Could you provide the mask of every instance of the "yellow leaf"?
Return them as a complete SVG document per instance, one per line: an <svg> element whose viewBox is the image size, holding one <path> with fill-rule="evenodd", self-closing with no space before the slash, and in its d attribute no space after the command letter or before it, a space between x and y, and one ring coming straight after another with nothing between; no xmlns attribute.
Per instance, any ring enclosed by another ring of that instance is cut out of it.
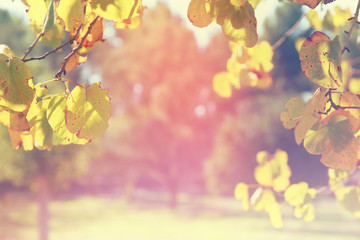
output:
<svg viewBox="0 0 360 240"><path fill-rule="evenodd" d="M4 44L0 44L0 54L3 54L10 58L11 58L15 57L12 51L8 45Z"/></svg>
<svg viewBox="0 0 360 240"><path fill-rule="evenodd" d="M67 129L72 133L76 133L79 138L85 138L90 140L101 135L108 127L108 120L110 116L110 100L107 94L107 90L102 90L100 87L100 83L95 83L86 89L80 86L75 87L69 96L66 102L65 117Z"/></svg>
<svg viewBox="0 0 360 240"><path fill-rule="evenodd" d="M249 208L249 196L248 185L244 183L238 183L235 188L234 193L236 199L238 200L242 200L242 206L244 210L248 210Z"/></svg>
<svg viewBox="0 0 360 240"><path fill-rule="evenodd" d="M258 156L258 160L262 161L255 169L254 175L257 182L261 185L267 187L272 187L275 191L280 192L285 190L288 186L290 184L289 179L291 175L291 171L287 163L288 159L287 153L285 151L277 150L272 158L271 157L266 160L264 159L266 155L262 153Z"/></svg>
<svg viewBox="0 0 360 240"><path fill-rule="evenodd" d="M274 228L282 228L283 225L282 220L281 209L272 191L267 189L259 188L254 192L254 193L251 198L251 204L256 211L264 211L268 213L271 222Z"/></svg>
<svg viewBox="0 0 360 240"><path fill-rule="evenodd" d="M92 0L91 2L91 6L94 12L98 15L105 19L112 20L117 20L130 19L134 16L139 15L139 11L138 11L141 6L141 0Z"/></svg>
<svg viewBox="0 0 360 240"><path fill-rule="evenodd" d="M78 0L61 0L58 6L56 11L59 18L62 19L64 26L65 30L69 32L75 31L84 21L84 8L85 4Z"/></svg>
<svg viewBox="0 0 360 240"><path fill-rule="evenodd" d="M220 72L222 73L218 73L214 76L213 83L213 88L214 90L219 96L227 98L231 96L232 94L231 84L236 81L235 77L230 73L226 72Z"/></svg>
<svg viewBox="0 0 360 240"><path fill-rule="evenodd" d="M307 14L306 16L311 25L315 30L320 31L322 28L322 20L320 20L319 16L316 10L310 10Z"/></svg>
<svg viewBox="0 0 360 240"><path fill-rule="evenodd" d="M262 41L251 49L250 47L247 51L250 57L250 61L248 61L249 67L250 69L254 69L257 71L270 72L273 68L272 57L273 59L273 51L271 46L269 42L267 41Z"/></svg>
<svg viewBox="0 0 360 240"><path fill-rule="evenodd" d="M359 95L360 93L360 78L351 78L349 82L349 91L350 91L355 94Z"/></svg>

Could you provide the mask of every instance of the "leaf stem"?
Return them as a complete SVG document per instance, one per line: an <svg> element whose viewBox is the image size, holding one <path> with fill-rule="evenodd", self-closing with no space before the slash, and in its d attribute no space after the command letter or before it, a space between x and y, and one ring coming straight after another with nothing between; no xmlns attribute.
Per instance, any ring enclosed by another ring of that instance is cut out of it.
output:
<svg viewBox="0 0 360 240"><path fill-rule="evenodd" d="M62 66L58 72L56 73L54 77L57 78L62 78L60 77L64 74L65 76L66 72L65 69L66 65L71 57L77 53L78 51L83 45L88 35L98 19L99 19L99 16L96 16L90 24L87 30L87 31L83 37L81 42L74 48L73 49L70 53L70 54L65 57Z"/></svg>
<svg viewBox="0 0 360 240"><path fill-rule="evenodd" d="M347 30L347 37L346 37L344 46L342 50L342 54L344 54L345 51L350 52L349 48L349 44L350 38L355 26L358 22L358 19L360 7L360 0L358 0L358 4L356 9L354 17L349 19L349 21L353 21L349 30L348 32Z"/></svg>
<svg viewBox="0 0 360 240"><path fill-rule="evenodd" d="M282 45L285 40L294 32L300 23L303 18L307 15L307 13L303 13L300 17L291 28L284 33L279 40L275 42L272 46L273 51L277 49L278 47Z"/></svg>

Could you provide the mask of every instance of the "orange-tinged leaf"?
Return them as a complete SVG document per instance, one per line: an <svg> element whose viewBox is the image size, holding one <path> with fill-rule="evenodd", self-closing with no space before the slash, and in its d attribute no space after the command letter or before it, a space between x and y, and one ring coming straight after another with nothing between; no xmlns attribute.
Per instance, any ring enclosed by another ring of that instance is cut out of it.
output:
<svg viewBox="0 0 360 240"><path fill-rule="evenodd" d="M67 74L68 73L73 69L77 67L76 66L82 63L85 63L87 59L87 56L82 56L77 53L76 53L70 57L65 66L65 70Z"/></svg>
<svg viewBox="0 0 360 240"><path fill-rule="evenodd" d="M30 70L23 61L15 57L11 58L3 54L0 54L0 106L7 108L14 111L21 112L28 108L33 100L35 94L35 90L29 85L29 81L32 77Z"/></svg>
<svg viewBox="0 0 360 240"><path fill-rule="evenodd" d="M230 2L233 6L238 7L244 6L247 2L247 0L230 0Z"/></svg>
<svg viewBox="0 0 360 240"><path fill-rule="evenodd" d="M352 170L356 168L359 162L358 158L359 148L359 144L355 137L351 138L351 142L346 145L342 150L335 151L331 149L329 151L325 151L322 155L321 159L320 160L324 165L330 168L336 169L347 170Z"/></svg>
<svg viewBox="0 0 360 240"><path fill-rule="evenodd" d="M28 120L27 122L26 116L27 110L26 110L23 112L15 112L10 110L0 109L0 122L5 126L12 130L17 131L28 131L30 130L30 126Z"/></svg>
<svg viewBox="0 0 360 240"><path fill-rule="evenodd" d="M130 19L121 20L117 21L114 21L114 26L118 29L133 29L137 28L141 25L142 21L142 17L139 15L137 16L135 16Z"/></svg>
<svg viewBox="0 0 360 240"><path fill-rule="evenodd" d="M295 0L296 2L297 3L303 5L305 5L313 9L322 1L320 0Z"/></svg>
<svg viewBox="0 0 360 240"><path fill-rule="evenodd" d="M33 149L34 143L34 136L33 132L26 131L24 132L18 131L14 131L10 129L8 129L11 142L14 149L20 149L21 147L26 151L30 151Z"/></svg>
<svg viewBox="0 0 360 240"><path fill-rule="evenodd" d="M357 156L358 150L358 144L353 132L352 133L350 122L346 116L337 114L335 111L320 123L315 124L312 129L307 132L304 142L304 146L307 151L312 154L322 154L321 162L326 166L335 169L350 170L355 168L358 161Z"/></svg>
<svg viewBox="0 0 360 240"><path fill-rule="evenodd" d="M102 18L98 18L95 23L93 23L93 25L91 29L83 43L82 47L88 48L93 47L95 43L102 40L103 36L103 31L104 27L103 20ZM97 15L93 12L89 5L87 5L86 10L84 23L80 31L75 40L79 44L81 43L89 29L90 25L94 20L95 19ZM71 39L76 34L76 30L74 28L74 31L70 32L69 38Z"/></svg>
<svg viewBox="0 0 360 240"><path fill-rule="evenodd" d="M242 200L242 206L244 210L248 210L249 208L249 196L248 185L244 183L238 183L235 188L234 193L236 199L238 200Z"/></svg>
<svg viewBox="0 0 360 240"><path fill-rule="evenodd" d="M190 4L189 5L187 14L190 21L193 25L201 28L207 26L212 22L212 18L210 14L206 9L206 6L207 0L191 0Z"/></svg>
<svg viewBox="0 0 360 240"><path fill-rule="evenodd" d="M311 37L305 40L300 50L299 56L300 54L301 67L305 75L312 81L320 86L327 88L337 88L341 87L343 83L342 79L341 58L341 49L338 35L332 42L329 37L322 33L317 31L318 32L313 33Z"/></svg>
<svg viewBox="0 0 360 240"><path fill-rule="evenodd" d="M95 83L86 89L80 86L75 87L68 98L66 102L65 117L67 129L72 133L76 133L79 138L85 138L90 140L101 135L108 127L108 120L110 116L110 100L107 94L107 90L100 89L100 83Z"/></svg>

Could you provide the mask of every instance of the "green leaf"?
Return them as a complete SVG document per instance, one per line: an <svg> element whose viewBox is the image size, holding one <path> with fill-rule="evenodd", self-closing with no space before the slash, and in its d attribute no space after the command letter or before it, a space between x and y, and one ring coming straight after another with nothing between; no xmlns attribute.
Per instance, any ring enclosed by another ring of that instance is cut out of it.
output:
<svg viewBox="0 0 360 240"><path fill-rule="evenodd" d="M320 123L315 124L312 129L307 132L304 141L304 146L307 151L312 154L322 154L321 162L326 166L334 169L351 170L355 168L357 164L358 143L351 129L350 121L343 115L339 115L335 112L329 116Z"/></svg>
<svg viewBox="0 0 360 240"><path fill-rule="evenodd" d="M35 90L29 86L29 80L33 77L29 69L24 62L19 59L15 57L11 58L3 54L0 54L0 106L7 108L13 111L21 112L28 108L33 100L35 94Z"/></svg>
<svg viewBox="0 0 360 240"><path fill-rule="evenodd" d="M50 4L49 4L45 19L43 24L43 28L42 32L44 33L52 28L55 24L56 18L55 9L55 5L54 0L50 0Z"/></svg>
<svg viewBox="0 0 360 240"><path fill-rule="evenodd" d="M35 128L35 145L38 149L43 150L51 150L53 145L52 142L53 134L53 130L49 124L49 123L46 116L46 111L44 108L37 116Z"/></svg>
<svg viewBox="0 0 360 240"><path fill-rule="evenodd" d="M108 127L108 120L110 116L110 100L107 94L107 90L102 90L100 87L100 83L95 83L86 89L84 87L80 86L75 87L67 99L66 103L65 114L66 125L68 129L71 133L76 133L79 138L85 138L90 140L101 135Z"/></svg>
<svg viewBox="0 0 360 240"><path fill-rule="evenodd" d="M190 4L189 5L187 14L189 19L192 23L194 26L202 28L207 26L213 21L209 12L207 12L206 7L207 0L191 0Z"/></svg>
<svg viewBox="0 0 360 240"><path fill-rule="evenodd" d="M335 193L336 198L345 209L350 212L356 217L360 218L360 188L357 186L350 186L348 187L344 187L336 190Z"/></svg>
<svg viewBox="0 0 360 240"><path fill-rule="evenodd" d="M46 116L50 125L53 130L54 135L53 142L54 145L80 144L85 144L90 141L87 139L83 139L79 138L74 134L69 131L66 125L65 118L65 112L66 96L53 96L50 100L48 105L47 112Z"/></svg>
<svg viewBox="0 0 360 240"><path fill-rule="evenodd" d="M329 37L322 33L317 31L318 32L313 33L311 37L305 40L300 50L300 56L301 66L304 73L309 79L320 86L328 88L337 88L341 87L343 83L342 79L341 56L341 49L338 35L332 42Z"/></svg>
<svg viewBox="0 0 360 240"><path fill-rule="evenodd" d="M286 107L288 111L283 111L280 117L284 127L288 129L295 128L294 132L296 143L300 145L306 134L312 127L320 118L319 113L325 112L326 108L327 101L326 92L319 88L318 87L313 97L309 101L304 104L302 100L298 98L293 98L289 100L285 107Z"/></svg>

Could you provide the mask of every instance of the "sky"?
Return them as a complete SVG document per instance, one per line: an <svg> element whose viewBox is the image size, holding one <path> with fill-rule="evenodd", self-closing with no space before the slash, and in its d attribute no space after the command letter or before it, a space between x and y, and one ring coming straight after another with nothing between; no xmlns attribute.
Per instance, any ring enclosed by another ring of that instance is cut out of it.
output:
<svg viewBox="0 0 360 240"><path fill-rule="evenodd" d="M183 20L185 25L190 29L193 30L199 46L204 47L210 40L213 35L221 31L220 25L213 23L204 28L200 28L194 27L191 23L187 18L187 8L189 4L190 0L142 0L143 5L151 8L155 6L158 1L161 1L167 3L173 14L180 16ZM278 0L263 0L257 7L255 13L258 23L258 32L261 36L262 30L262 24L265 19L270 17L274 12L275 6L278 6L280 4ZM0 0L0 8L7 9L12 13L22 18L26 21L28 20L25 10L27 10L23 3L19 0ZM332 3L322 6L319 5L316 9L320 15L325 14L327 9L333 9L335 5L337 5L343 8L350 7L350 9L356 9L357 1L353 0L338 0ZM304 7L307 11L310 8Z"/></svg>

